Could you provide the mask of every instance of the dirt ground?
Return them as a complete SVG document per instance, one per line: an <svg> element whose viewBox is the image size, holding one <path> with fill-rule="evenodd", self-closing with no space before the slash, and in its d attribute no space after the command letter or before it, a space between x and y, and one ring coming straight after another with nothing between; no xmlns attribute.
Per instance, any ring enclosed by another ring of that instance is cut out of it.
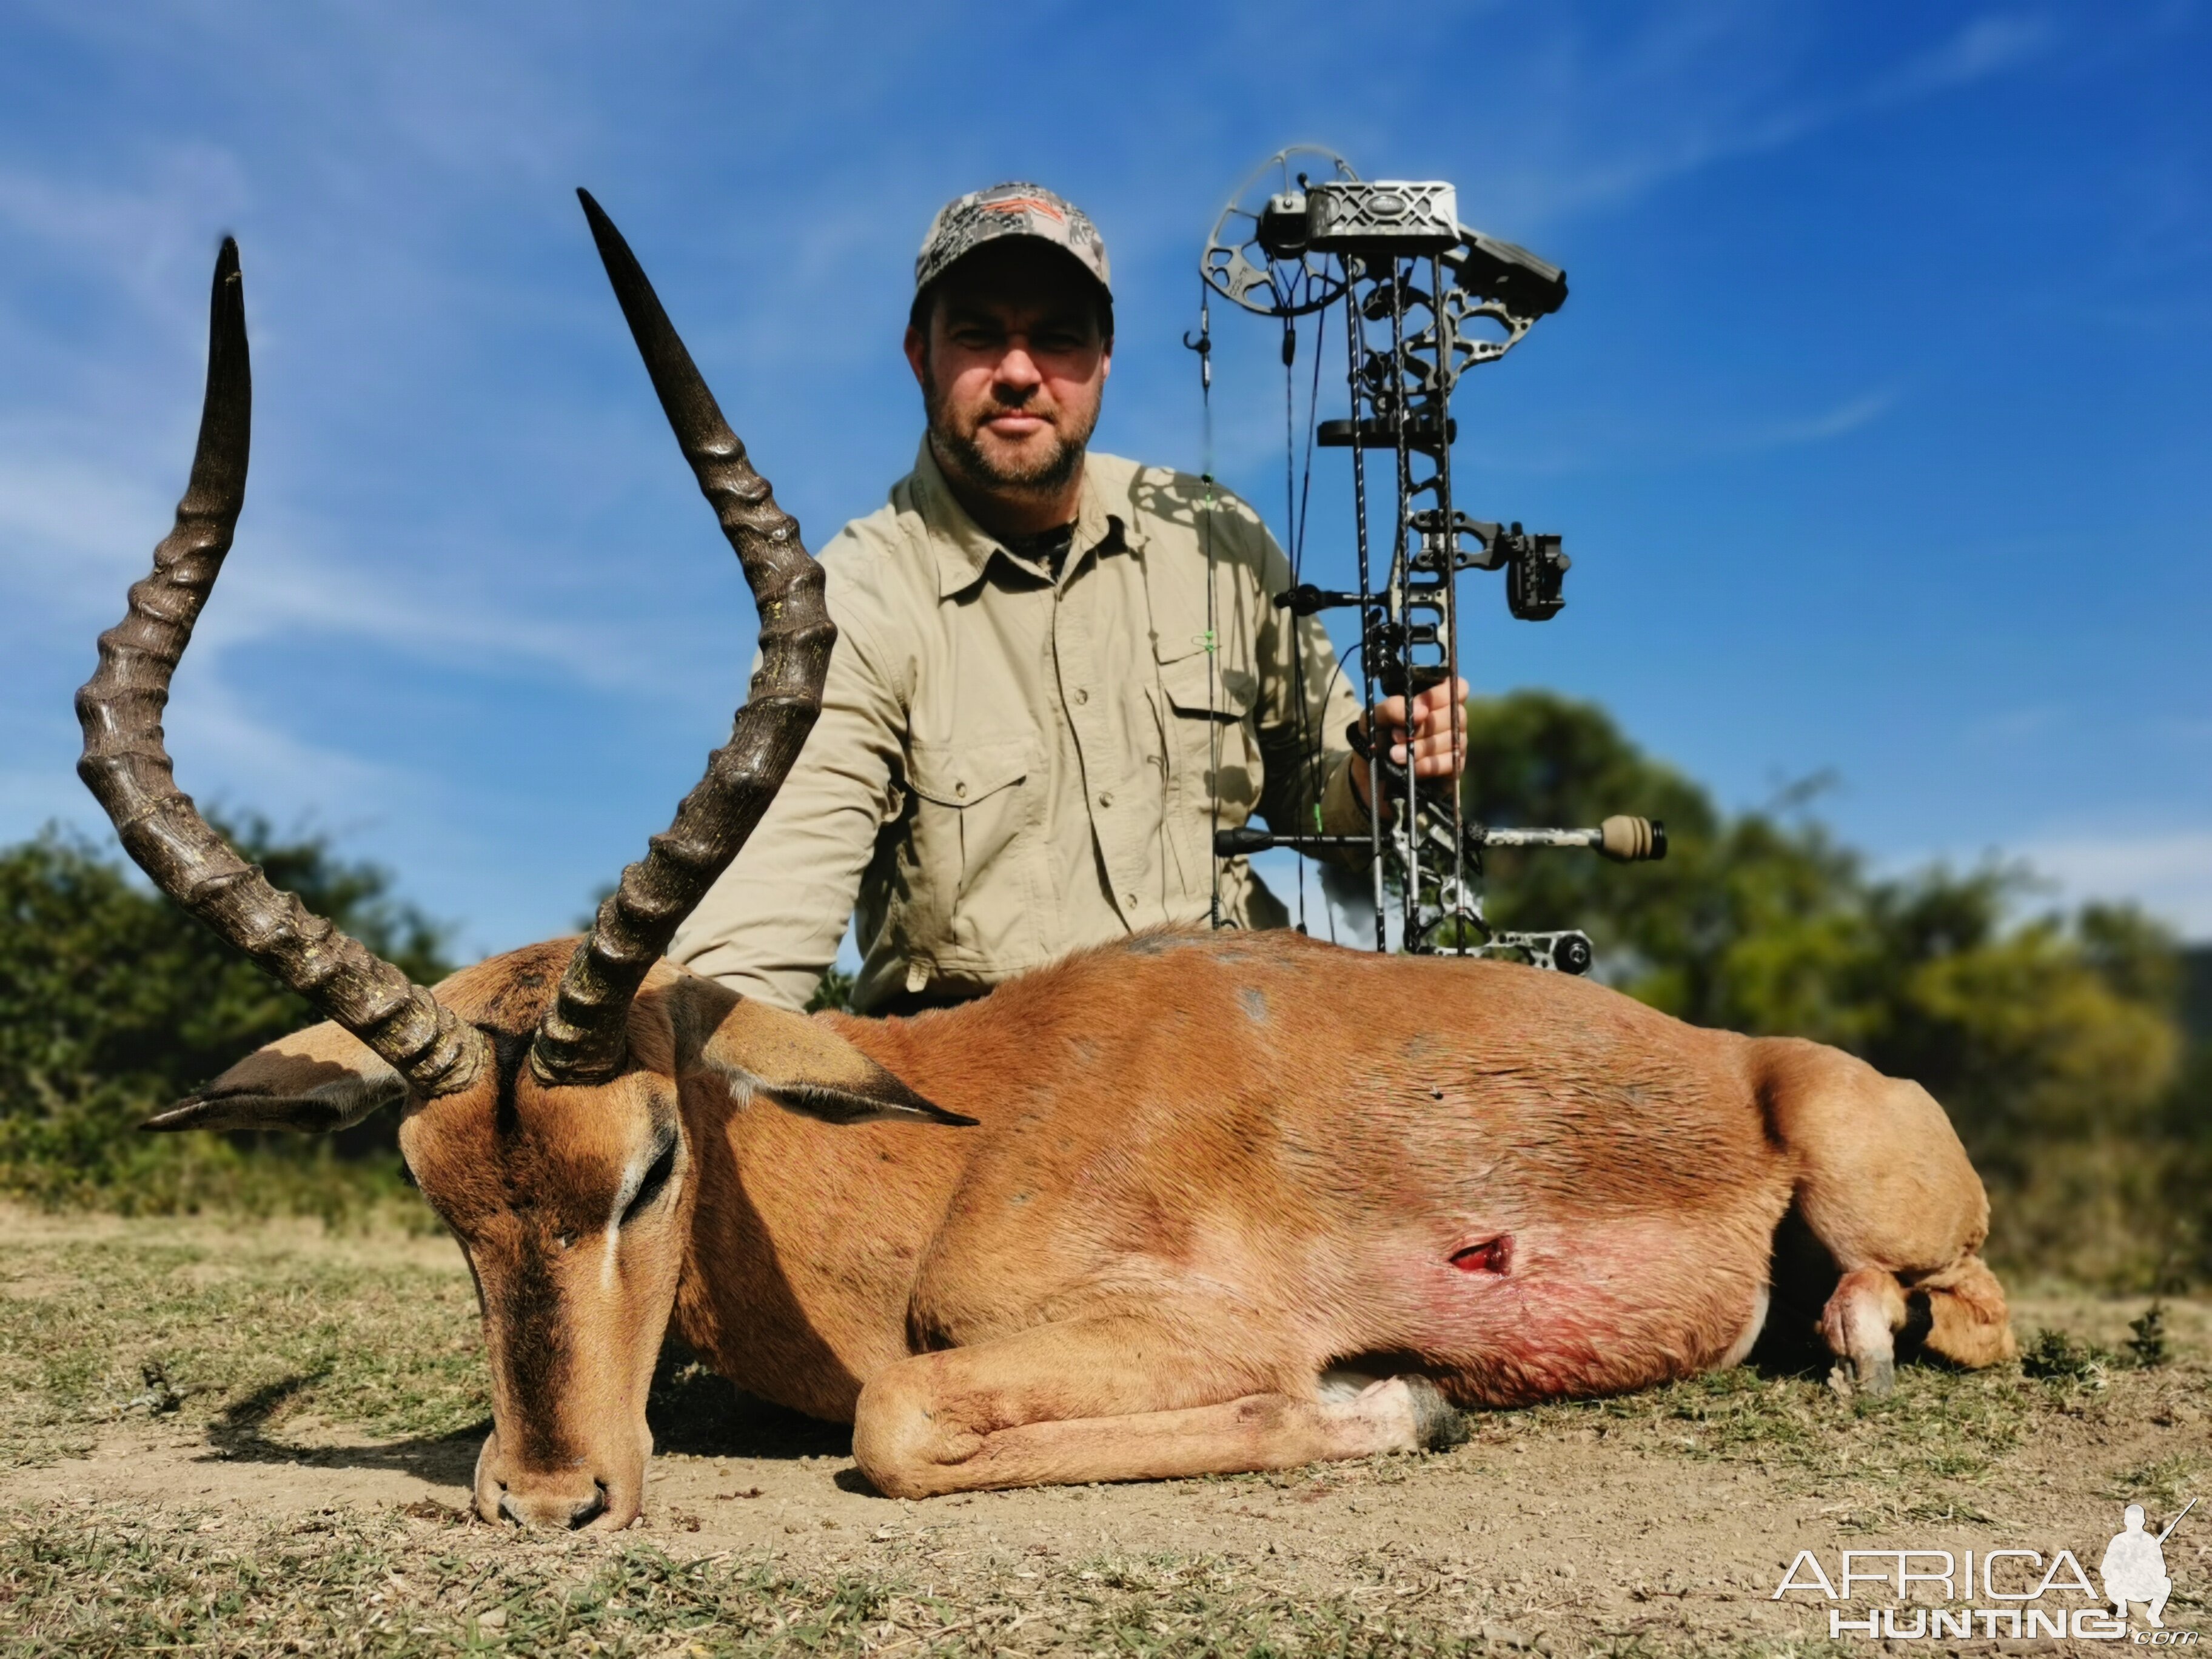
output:
<svg viewBox="0 0 2212 1659"><path fill-rule="evenodd" d="M1483 1415L1463 1448L1274 1474L895 1502L872 1494L852 1468L847 1432L747 1401L695 1370L672 1377L655 1404L656 1455L645 1522L621 1539L541 1540L466 1521L469 1478L483 1425L465 1275L450 1243L396 1235L335 1240L307 1227L53 1219L1 1211L0 1361L7 1366L11 1563L0 1562L0 1651L126 1650L130 1609L70 1583L102 1568L109 1531L167 1541L162 1595L251 1578L252 1557L319 1532L376 1558L288 1638L240 1589L233 1650L463 1650L474 1643L523 1650L530 1608L644 1552L689 1571L766 1574L818 1612L835 1585L870 1585L866 1610L807 1638L798 1613L724 1640L725 1619L640 1619L547 1645L632 1651L799 1648L912 1651L1787 1651L1828 1645L1828 1601L1771 1594L1801 1549L1835 1577L1841 1550L2070 1550L2093 1573L2127 1501L2142 1502L2157 1529L2212 1481L2212 1306L2167 1304L2166 1363L2145 1366L2125 1346L2144 1305L2055 1293L2014 1294L2022 1342L2049 1328L2039 1365L1967 1376L1912 1366L1889 1401L1850 1401L1820 1376L1749 1370L1620 1400ZM2212 1514L2200 1504L2165 1547L2176 1589L2165 1622L2212 1637ZM388 1298L380 1330L423 1355L347 1392L345 1379L380 1327L339 1324L353 1296ZM495 1605L455 1590L465 1565L515 1590ZM295 1320L311 1358L285 1359Z"/></svg>

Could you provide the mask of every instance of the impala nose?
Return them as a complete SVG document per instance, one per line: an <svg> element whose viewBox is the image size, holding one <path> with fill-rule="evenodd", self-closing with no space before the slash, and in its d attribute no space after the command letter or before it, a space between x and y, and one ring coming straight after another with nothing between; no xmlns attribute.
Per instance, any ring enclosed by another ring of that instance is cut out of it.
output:
<svg viewBox="0 0 2212 1659"><path fill-rule="evenodd" d="M618 1447L613 1455L577 1455L573 1448L533 1468L506 1455L495 1429L480 1453L473 1483L476 1514L486 1522L505 1522L530 1528L607 1530L625 1528L637 1518L643 1497L644 1456L625 1457Z"/></svg>
<svg viewBox="0 0 2212 1659"><path fill-rule="evenodd" d="M551 1528L582 1528L604 1513L607 1506L607 1491L604 1482L595 1482L590 1494L580 1498L572 1492L525 1492L510 1488L502 1493L498 1503L499 1514L505 1519L518 1525Z"/></svg>

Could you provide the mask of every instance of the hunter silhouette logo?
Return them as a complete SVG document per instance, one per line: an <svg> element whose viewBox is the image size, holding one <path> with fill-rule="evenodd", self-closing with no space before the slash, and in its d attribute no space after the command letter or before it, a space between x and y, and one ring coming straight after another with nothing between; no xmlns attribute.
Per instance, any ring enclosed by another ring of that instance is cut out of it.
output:
<svg viewBox="0 0 2212 1659"><path fill-rule="evenodd" d="M2130 1602L2143 1603L2148 1624L2154 1629L2163 1628L2161 1613L2173 1587L2163 1559L2163 1545L2197 1501L2194 1498L2154 1539L2144 1532L2145 1513L2141 1504L2129 1504L2124 1512L2124 1530L2111 1540L2099 1569L2106 1597L2112 1603L2116 1618L2125 1620Z"/></svg>
<svg viewBox="0 0 2212 1659"><path fill-rule="evenodd" d="M1806 1592L1835 1602L1859 1602L1863 1617L1839 1606L1828 1607L1828 1637L1859 1636L1873 1639L2057 1638L2123 1641L2149 1646L2195 1646L2197 1632L2166 1629L2161 1616L2173 1589L2162 1547L2197 1501L2192 1498L2160 1532L2150 1533L2142 1505L2130 1504L2098 1564L2101 1593L2072 1550L2062 1548L2048 1558L2039 1550L2002 1547L1960 1553L1932 1548L1844 1550L1839 1553L1839 1571L1832 1578L1813 1550L1799 1550L1769 1599ZM2130 1608L2141 1608L2145 1629L2130 1627ZM1865 1605L1879 1596L1892 1605Z"/></svg>

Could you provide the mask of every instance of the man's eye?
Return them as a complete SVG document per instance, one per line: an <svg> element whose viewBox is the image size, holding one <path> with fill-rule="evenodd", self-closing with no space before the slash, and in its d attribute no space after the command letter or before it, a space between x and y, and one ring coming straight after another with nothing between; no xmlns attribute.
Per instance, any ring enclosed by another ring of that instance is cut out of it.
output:
<svg viewBox="0 0 2212 1659"><path fill-rule="evenodd" d="M672 1175L676 1151L676 1142L671 1141L647 1171L635 1196L623 1212L622 1224L627 1224L657 1198Z"/></svg>

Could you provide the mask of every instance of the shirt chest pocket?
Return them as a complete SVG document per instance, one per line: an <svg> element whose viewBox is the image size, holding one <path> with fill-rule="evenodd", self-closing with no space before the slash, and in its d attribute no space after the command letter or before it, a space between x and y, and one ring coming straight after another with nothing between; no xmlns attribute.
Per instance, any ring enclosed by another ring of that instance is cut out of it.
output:
<svg viewBox="0 0 2212 1659"><path fill-rule="evenodd" d="M1224 665L1201 647L1157 661L1162 720L1172 777L1188 800L1210 804L1218 793L1224 806L1238 805L1248 814L1257 804L1260 782L1256 754L1250 744L1251 715L1257 692L1257 678L1249 669ZM1159 649L1172 650L1176 641L1163 639Z"/></svg>
<svg viewBox="0 0 2212 1659"><path fill-rule="evenodd" d="M910 943L920 953L975 963L997 963L1031 956L1039 912L1034 869L1042 808L1042 750L1035 735L909 744L907 780L913 800L907 885Z"/></svg>

